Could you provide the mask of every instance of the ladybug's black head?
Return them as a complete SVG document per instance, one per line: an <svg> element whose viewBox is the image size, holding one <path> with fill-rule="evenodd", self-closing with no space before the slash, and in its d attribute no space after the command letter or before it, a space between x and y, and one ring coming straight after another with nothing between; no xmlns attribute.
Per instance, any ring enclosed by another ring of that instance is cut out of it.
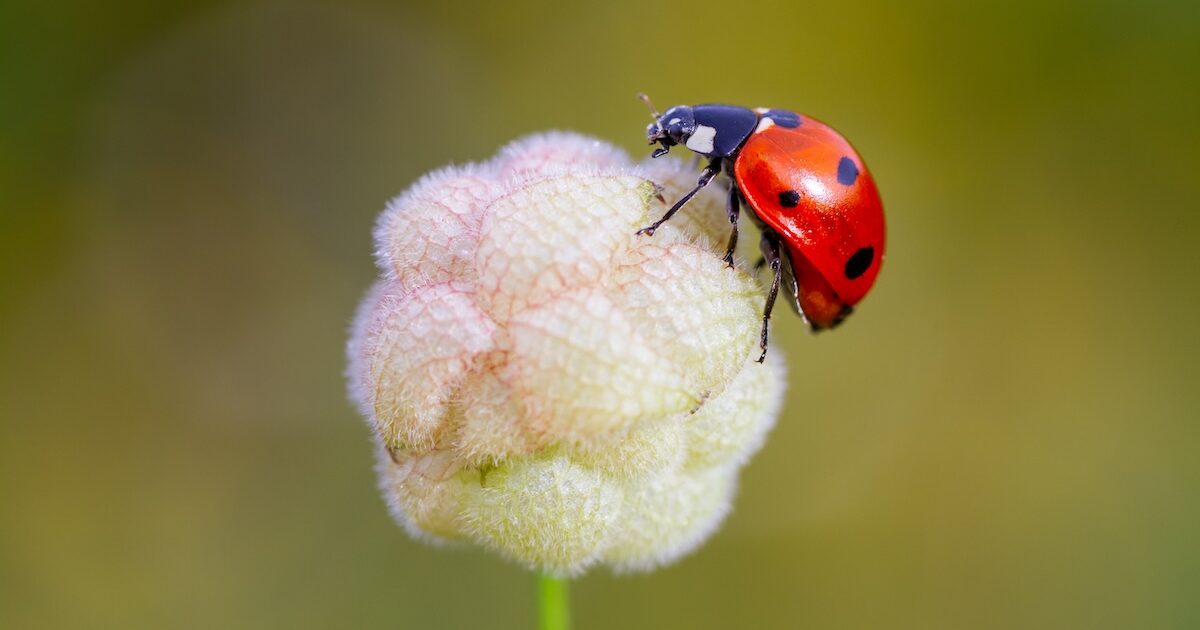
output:
<svg viewBox="0 0 1200 630"><path fill-rule="evenodd" d="M659 157L667 153L670 147L679 144L685 144L696 128L696 122L692 106L677 106L669 109L647 127L647 136L649 144L657 143L662 145L654 151L653 157Z"/></svg>

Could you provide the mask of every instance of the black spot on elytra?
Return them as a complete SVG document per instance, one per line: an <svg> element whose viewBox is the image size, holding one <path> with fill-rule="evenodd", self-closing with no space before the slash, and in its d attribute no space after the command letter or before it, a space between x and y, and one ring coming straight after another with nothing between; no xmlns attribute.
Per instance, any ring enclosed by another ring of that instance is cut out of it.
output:
<svg viewBox="0 0 1200 630"><path fill-rule="evenodd" d="M793 208L798 205L800 198L800 194L795 190L788 190L779 193L778 197L781 206L785 208Z"/></svg>
<svg viewBox="0 0 1200 630"><path fill-rule="evenodd" d="M764 115L774 121L778 126L786 128L796 128L803 122L798 114L786 110L770 109Z"/></svg>
<svg viewBox="0 0 1200 630"><path fill-rule="evenodd" d="M859 249L847 260L844 270L846 277L851 280L856 279L864 274L870 267L873 261L874 255L873 247L868 246Z"/></svg>
<svg viewBox="0 0 1200 630"><path fill-rule="evenodd" d="M839 162L837 176L839 183L849 186L854 184L859 172L854 162L848 157L842 157Z"/></svg>

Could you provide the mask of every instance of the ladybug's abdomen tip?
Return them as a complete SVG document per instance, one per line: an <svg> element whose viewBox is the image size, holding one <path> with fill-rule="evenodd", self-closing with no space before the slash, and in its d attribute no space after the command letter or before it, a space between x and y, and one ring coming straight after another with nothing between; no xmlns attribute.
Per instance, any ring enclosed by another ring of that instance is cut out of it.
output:
<svg viewBox="0 0 1200 630"><path fill-rule="evenodd" d="M810 326L811 332L815 334L827 330L831 330L838 327L854 312L854 308L848 304L842 304L836 313L832 318L823 318L816 316L811 316L806 314Z"/></svg>

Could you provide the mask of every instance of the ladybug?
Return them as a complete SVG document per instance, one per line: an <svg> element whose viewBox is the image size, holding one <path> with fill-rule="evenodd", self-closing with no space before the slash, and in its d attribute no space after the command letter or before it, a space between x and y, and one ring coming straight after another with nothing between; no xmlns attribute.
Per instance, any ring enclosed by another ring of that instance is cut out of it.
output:
<svg viewBox="0 0 1200 630"><path fill-rule="evenodd" d="M651 157L661 157L679 144L708 160L696 187L679 199L659 220L637 232L649 236L724 170L731 181L726 210L733 228L723 260L732 268L741 205L747 206L762 234L760 245L763 257L756 269L768 263L774 275L764 309L759 362L765 360L769 319L782 283L788 303L816 332L838 326L873 286L883 260L886 241L883 205L874 180L855 148L834 129L810 117L785 110L713 104L673 107L659 115L645 95L639 95L650 108L654 122L646 129L649 144L658 144Z"/></svg>

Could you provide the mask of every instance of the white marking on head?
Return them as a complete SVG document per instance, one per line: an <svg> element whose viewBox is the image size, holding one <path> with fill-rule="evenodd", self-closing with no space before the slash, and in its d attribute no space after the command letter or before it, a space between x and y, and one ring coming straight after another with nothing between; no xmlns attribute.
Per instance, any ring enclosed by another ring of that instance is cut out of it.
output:
<svg viewBox="0 0 1200 630"><path fill-rule="evenodd" d="M760 133L766 130L775 125L775 123L773 119L764 116L760 120L754 132L755 134Z"/></svg>
<svg viewBox="0 0 1200 630"><path fill-rule="evenodd" d="M707 154L713 152L716 131L714 127L702 125L698 125L692 135L687 141L685 146L690 149L699 153Z"/></svg>
<svg viewBox="0 0 1200 630"><path fill-rule="evenodd" d="M676 116L675 118L673 118L668 121L668 125L673 125L678 123L682 120Z"/></svg>
<svg viewBox="0 0 1200 630"><path fill-rule="evenodd" d="M761 115L766 113L770 110L767 108L763 107L759 107L754 109L755 112Z"/></svg>

